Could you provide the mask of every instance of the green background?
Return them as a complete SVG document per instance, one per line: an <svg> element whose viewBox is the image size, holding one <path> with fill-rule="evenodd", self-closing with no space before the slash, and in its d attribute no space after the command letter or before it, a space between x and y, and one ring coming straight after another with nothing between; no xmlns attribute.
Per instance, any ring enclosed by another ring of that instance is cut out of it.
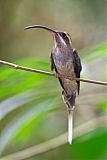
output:
<svg viewBox="0 0 107 160"><path fill-rule="evenodd" d="M76 107L74 117L74 134L73 144L69 145L67 142L67 136L65 133L67 132L67 113L65 105L62 100L61 93L61 88L58 81L53 77L12 69L7 66L0 65L0 146L1 160L20 160L22 157L18 159L6 156L28 148L28 152L25 154L26 160L52 160L56 159L61 160L105 160L107 156L107 131L106 127L107 99L107 90L105 86L98 85L81 82L81 87L80 94L76 100ZM107 81L107 42L106 29L107 7L106 0L52 0L29 0L9 0L0 0L0 59L15 63L23 66L30 67L47 71L50 71L50 54L54 43L51 34L43 30L31 30L25 31L24 28L29 25L38 24L45 25L54 29L67 31L71 36L73 45L78 51L81 58L83 69L80 77L85 78L103 81ZM88 125L81 135L78 129L75 134L75 129L81 128L84 124ZM30 155L32 146L37 148L35 153ZM101 118L105 119L103 124L98 123L96 120ZM96 124L94 128L87 123L91 121ZM38 150L38 144L41 144L40 153ZM46 150L46 153L42 151L43 146ZM60 138L65 134L63 138ZM50 140L52 140L50 146Z"/></svg>

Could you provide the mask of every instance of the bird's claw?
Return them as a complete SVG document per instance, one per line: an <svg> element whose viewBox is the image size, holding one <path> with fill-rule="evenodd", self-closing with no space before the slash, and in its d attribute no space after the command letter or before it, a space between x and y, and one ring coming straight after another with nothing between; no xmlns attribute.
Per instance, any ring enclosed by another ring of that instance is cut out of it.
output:
<svg viewBox="0 0 107 160"><path fill-rule="evenodd" d="M55 73L55 77L58 78L60 77L60 73L56 72L58 73Z"/></svg>
<svg viewBox="0 0 107 160"><path fill-rule="evenodd" d="M75 108L75 106L74 106L71 108L72 112Z"/></svg>
<svg viewBox="0 0 107 160"><path fill-rule="evenodd" d="M72 108L67 107L68 111L71 112L69 111L74 111L75 107L74 105Z"/></svg>

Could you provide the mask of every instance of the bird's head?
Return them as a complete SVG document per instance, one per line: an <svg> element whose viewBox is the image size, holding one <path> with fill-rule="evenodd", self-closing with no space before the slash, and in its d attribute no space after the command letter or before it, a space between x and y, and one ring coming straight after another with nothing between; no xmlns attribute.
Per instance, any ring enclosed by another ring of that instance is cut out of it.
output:
<svg viewBox="0 0 107 160"><path fill-rule="evenodd" d="M54 37L55 45L61 45L66 46L71 45L71 38L69 34L65 32L61 31L54 30L48 27L40 25L32 25L34 26L29 26L25 27L25 29L29 29L38 28L44 29L52 33L53 37Z"/></svg>

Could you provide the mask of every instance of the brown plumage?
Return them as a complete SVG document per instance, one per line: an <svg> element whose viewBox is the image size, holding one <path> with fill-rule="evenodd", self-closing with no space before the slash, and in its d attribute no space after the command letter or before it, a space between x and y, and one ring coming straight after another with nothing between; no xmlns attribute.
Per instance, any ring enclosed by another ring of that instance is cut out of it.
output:
<svg viewBox="0 0 107 160"><path fill-rule="evenodd" d="M80 78L80 73L82 69L80 58L79 58L77 50L73 48L71 41L70 35L68 33L51 29L45 26L37 25L33 26L29 26L24 29L36 28L40 28L45 29L51 32L53 36L54 40L54 46L51 53L51 69L54 70L55 68L56 75L63 75L64 77L58 77L60 83L63 90L62 93L63 98L65 103L66 103L68 110L68 139L69 143L72 143L72 126L73 112L75 104L76 93L77 91L79 95L80 86L80 82L74 79L75 77ZM66 77L70 77L70 79L66 78Z"/></svg>

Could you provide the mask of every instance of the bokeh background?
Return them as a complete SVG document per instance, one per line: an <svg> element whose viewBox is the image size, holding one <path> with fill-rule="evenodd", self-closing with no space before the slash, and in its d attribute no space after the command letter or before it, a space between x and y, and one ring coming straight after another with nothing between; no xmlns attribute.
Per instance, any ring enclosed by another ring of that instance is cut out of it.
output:
<svg viewBox="0 0 107 160"><path fill-rule="evenodd" d="M97 119L105 119L107 108L107 90L105 86L103 86L86 83L81 82L81 89L80 94L77 98L74 119L74 130L77 128L75 137L71 146L67 142L67 114L65 105L62 100L61 93L61 88L58 82L55 78L43 75L23 71L15 70L11 68L0 65L0 143L1 160L20 160L23 157L12 157L14 153L28 148L27 153L24 153L24 159L29 160L52 160L56 159L61 160L98 160L106 159L107 153L107 131L105 123L98 123ZM19 64L25 66L50 71L50 55L53 44L52 36L46 31L38 29L39 30L31 30L25 31L24 28L29 25L38 24L45 25L55 29L67 31L71 36L73 45L79 52L82 62L83 68L81 77L86 78L104 81L107 81L107 25L106 21L107 17L107 0L52 0L9 0L0 0L0 59ZM86 123L89 125L83 130L82 134L80 134L78 128ZM91 119L91 122L96 124L93 128L89 123ZM32 147L32 145L37 150L32 153ZM11 154L10 159L7 155Z"/></svg>

